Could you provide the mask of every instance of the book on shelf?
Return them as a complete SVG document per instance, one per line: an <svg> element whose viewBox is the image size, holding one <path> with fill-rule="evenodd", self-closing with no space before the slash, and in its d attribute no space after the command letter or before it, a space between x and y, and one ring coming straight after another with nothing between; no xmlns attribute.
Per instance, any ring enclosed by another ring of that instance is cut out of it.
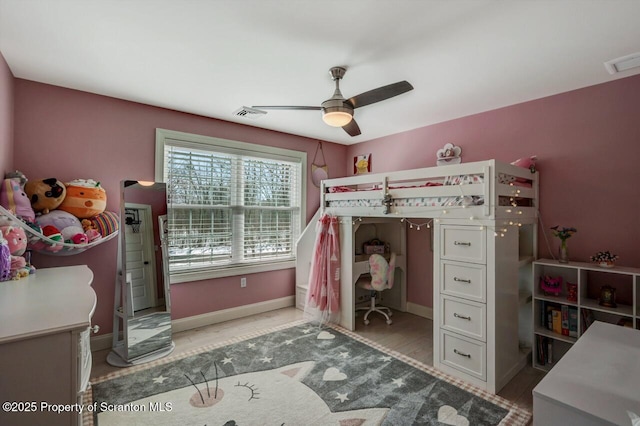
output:
<svg viewBox="0 0 640 426"><path fill-rule="evenodd" d="M594 321L595 319L593 313L590 309L583 308L581 309L582 315L582 332L583 334Z"/></svg>
<svg viewBox="0 0 640 426"><path fill-rule="evenodd" d="M578 312L576 307L569 307L568 313L569 315L569 336L572 337L578 337Z"/></svg>
<svg viewBox="0 0 640 426"><path fill-rule="evenodd" d="M552 315L552 328L553 332L560 334L562 334L562 327L561 310L556 308L551 309Z"/></svg>
<svg viewBox="0 0 640 426"><path fill-rule="evenodd" d="M569 336L569 306L567 305L562 305L561 308L561 334L565 336Z"/></svg>
<svg viewBox="0 0 640 426"><path fill-rule="evenodd" d="M553 356L553 339L539 335L536 336L537 356L537 360L538 364L542 366L547 365L552 365L554 361Z"/></svg>

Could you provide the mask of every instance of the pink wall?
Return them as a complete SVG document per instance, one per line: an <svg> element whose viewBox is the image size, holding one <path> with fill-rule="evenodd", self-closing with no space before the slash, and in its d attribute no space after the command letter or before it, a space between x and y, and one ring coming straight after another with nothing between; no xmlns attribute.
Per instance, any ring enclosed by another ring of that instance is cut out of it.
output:
<svg viewBox="0 0 640 426"><path fill-rule="evenodd" d="M507 162L533 154L538 155L540 175L540 211L544 225L538 229L547 234L554 254L559 243L547 229L555 225L576 227L578 231L568 242L571 260L588 261L589 256L600 250L609 250L620 255L619 265L640 267L640 250L636 247L640 237L640 193L637 188L640 180L640 75L425 127L349 147L345 166L351 171L353 155L372 153L372 173L434 166L436 151L448 142L462 147L463 163L495 158ZM426 238L419 232L408 230L408 301L432 307L432 281L430 268L424 260L432 255ZM539 257L550 257L549 250L541 233L539 237Z"/></svg>
<svg viewBox="0 0 640 426"><path fill-rule="evenodd" d="M13 167L13 144L14 90L14 78L2 54L0 52L0 170L3 178L5 173L11 171Z"/></svg>
<svg viewBox="0 0 640 426"><path fill-rule="evenodd" d="M332 178L351 173L351 158L356 154L372 153L373 172L388 171L433 166L436 151L447 142L462 146L464 162L495 158L506 161L533 154L538 154L541 174L541 215L554 251L558 243L547 231L552 225L575 226L579 231L569 241L571 259L585 260L595 251L608 249L620 254L620 265L640 267L640 253L632 244L640 238L636 217L640 208L640 198L635 187L640 177L636 163L640 155L640 126L637 119L640 108L640 75L430 126L349 147L325 143L324 150ZM306 151L310 163L318 141L280 133L13 78L3 59L0 68L0 161L5 171L18 168L31 178L56 177L63 181L79 178L92 178L100 181L108 193L108 210L118 211L119 181L123 179L154 180L155 127ZM173 317L179 318L291 295L294 291L294 270L249 275L247 289L240 289L234 277L175 285L172 289ZM94 320L106 332L110 332L116 265L117 242L113 240L79 255L67 257L33 256L37 267L88 264L95 273L94 288L99 298ZM409 263L409 302L432 307L432 259L428 231L408 231ZM307 220L312 216L318 205L319 191L309 182L307 190ZM541 234L539 256L548 257L549 253Z"/></svg>
<svg viewBox="0 0 640 426"><path fill-rule="evenodd" d="M317 145L315 140L208 118L19 79L15 79L15 166L30 178L55 177L64 182L77 178L92 178L101 182L107 193L107 210L119 211L119 183L121 179L154 180L155 128L162 128L308 152L308 171ZM172 317L176 319L246 304L294 295L294 269L267 273L249 275L247 288L241 289L237 277L179 284L172 287ZM98 297L98 305L93 321L101 326L101 332L111 332L117 248L115 239L78 255L66 257L34 255L33 262L39 268L69 265L86 264L96 273L93 285ZM324 150L332 177L344 175L345 146L324 142ZM319 191L309 180L307 188L307 220L314 214L319 204Z"/></svg>

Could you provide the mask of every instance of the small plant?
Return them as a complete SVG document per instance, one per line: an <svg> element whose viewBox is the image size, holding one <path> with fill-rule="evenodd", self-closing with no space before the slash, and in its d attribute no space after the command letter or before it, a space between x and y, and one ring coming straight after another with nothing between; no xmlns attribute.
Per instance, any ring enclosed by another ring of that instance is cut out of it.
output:
<svg viewBox="0 0 640 426"><path fill-rule="evenodd" d="M569 238L575 233L577 232L576 228L570 227L571 228L564 227L560 228L559 226L555 226L551 228L553 231L554 236L557 237L564 242L565 241Z"/></svg>
<svg viewBox="0 0 640 426"><path fill-rule="evenodd" d="M612 263L616 261L619 257L619 256L608 251L599 251L594 255L590 257L591 262L604 263Z"/></svg>
<svg viewBox="0 0 640 426"><path fill-rule="evenodd" d="M567 248L567 244L566 240L570 238L573 234L577 232L576 228L570 227L569 228L565 227L554 226L552 228L554 236L561 240L561 244L559 248L559 263L568 263L569 261Z"/></svg>

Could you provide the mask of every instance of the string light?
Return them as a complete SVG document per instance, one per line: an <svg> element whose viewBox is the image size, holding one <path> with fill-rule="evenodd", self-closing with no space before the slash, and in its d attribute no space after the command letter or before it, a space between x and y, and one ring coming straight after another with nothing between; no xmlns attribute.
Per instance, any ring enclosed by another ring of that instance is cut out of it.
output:
<svg viewBox="0 0 640 426"><path fill-rule="evenodd" d="M406 218L402 218L400 222L405 222L409 223L409 229L413 229L415 225L416 230L420 231L422 227L427 227L428 229L431 228L431 224L434 220L428 220L427 222L419 223L413 222L410 220Z"/></svg>

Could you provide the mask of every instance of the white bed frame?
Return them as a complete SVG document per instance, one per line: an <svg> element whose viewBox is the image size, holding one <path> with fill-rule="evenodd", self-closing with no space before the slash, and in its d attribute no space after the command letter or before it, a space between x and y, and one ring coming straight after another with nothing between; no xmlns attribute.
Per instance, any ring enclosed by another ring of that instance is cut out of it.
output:
<svg viewBox="0 0 640 426"><path fill-rule="evenodd" d="M536 218L538 194L538 174L526 169L492 160L478 162L384 173L370 174L334 179L324 180L321 184L321 208L326 213L339 216L383 217L393 215L409 218L423 217L436 218L466 219L470 218L492 220L507 218L515 219ZM484 205L457 206L395 206L393 200L409 198L448 197L460 197L463 196L477 196L484 197ZM483 183L472 184L394 188L394 186L417 186L429 181L443 181L447 177L468 176L481 175ZM331 201L349 201L366 200L382 200L382 205L378 207L330 207ZM499 197L530 200L530 207L499 206ZM530 187L498 183L498 178L501 174L523 179L530 183ZM375 187L380 189L374 190L330 193L330 187L370 188ZM386 197L388 207L383 204Z"/></svg>
<svg viewBox="0 0 640 426"><path fill-rule="evenodd" d="M531 346L531 264L537 253L538 172L493 160L393 172L361 175L321 181L321 207L299 240L297 251L296 292L297 306L303 308L316 220L323 213L340 216L341 268L341 325L351 330L356 327L354 305L357 301L354 284L360 274L368 272L366 256L356 256L362 238L357 235L360 223L385 221L378 225L386 238L396 242L392 250L406 260L405 230L407 222L414 218L426 218L432 229L433 269L433 367L496 394L526 364L529 350L520 348L523 344ZM423 186L427 182L448 182L449 178L470 177L476 175L475 183L434 186ZM461 205L463 197L483 198L484 203ZM402 276L402 298L406 297L405 262L399 272ZM426 205L422 198L432 198L446 203L432 206ZM412 306L402 299L396 309L412 311ZM502 183L517 178L527 185ZM428 308L420 306L419 314L429 316ZM348 192L331 192L335 186ZM465 288L468 277L470 281L468 294ZM374 202L375 207L361 205ZM405 203L401 199L416 199Z"/></svg>

